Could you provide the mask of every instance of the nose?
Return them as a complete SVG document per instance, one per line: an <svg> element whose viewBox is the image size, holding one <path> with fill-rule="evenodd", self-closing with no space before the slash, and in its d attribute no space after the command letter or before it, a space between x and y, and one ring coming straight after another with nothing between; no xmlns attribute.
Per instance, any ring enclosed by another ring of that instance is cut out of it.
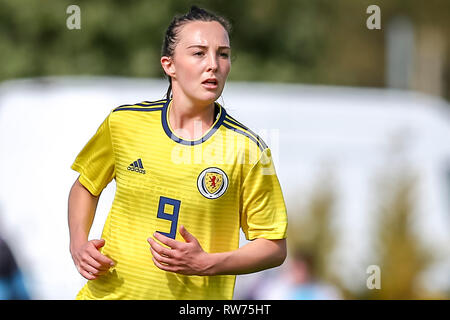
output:
<svg viewBox="0 0 450 320"><path fill-rule="evenodd" d="M207 69L208 73L210 71L214 72L217 70L218 66L218 57L216 53L210 53L208 56L208 62Z"/></svg>

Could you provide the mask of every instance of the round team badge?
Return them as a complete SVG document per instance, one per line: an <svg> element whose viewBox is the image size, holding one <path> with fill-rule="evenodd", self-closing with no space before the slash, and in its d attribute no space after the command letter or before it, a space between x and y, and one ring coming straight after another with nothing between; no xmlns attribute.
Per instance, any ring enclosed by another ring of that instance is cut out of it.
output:
<svg viewBox="0 0 450 320"><path fill-rule="evenodd" d="M215 167L211 167L206 169L202 171L198 177L197 182L198 189L201 194L205 197L209 199L214 199L218 198L224 194L227 189L228 185L228 178L224 171L220 169Z"/></svg>

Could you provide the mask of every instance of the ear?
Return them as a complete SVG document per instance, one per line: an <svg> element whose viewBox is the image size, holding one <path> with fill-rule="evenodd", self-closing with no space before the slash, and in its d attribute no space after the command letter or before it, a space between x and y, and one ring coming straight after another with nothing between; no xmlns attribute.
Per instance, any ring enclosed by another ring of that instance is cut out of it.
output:
<svg viewBox="0 0 450 320"><path fill-rule="evenodd" d="M162 56L160 60L161 62L162 67L167 75L173 78L175 75L175 67L172 58L166 56Z"/></svg>

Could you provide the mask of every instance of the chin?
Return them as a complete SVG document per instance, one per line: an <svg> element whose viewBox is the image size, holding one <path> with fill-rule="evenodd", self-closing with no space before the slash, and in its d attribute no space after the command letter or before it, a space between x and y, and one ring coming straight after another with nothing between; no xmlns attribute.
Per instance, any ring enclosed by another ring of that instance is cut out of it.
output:
<svg viewBox="0 0 450 320"><path fill-rule="evenodd" d="M199 96L197 100L206 103L212 103L216 101L220 96L220 93L214 92L209 92L200 96Z"/></svg>
<svg viewBox="0 0 450 320"><path fill-rule="evenodd" d="M194 90L196 91L191 91L191 94L185 94L186 98L195 103L196 104L203 105L207 105L215 102L220 96L222 92L222 90L198 90L200 91Z"/></svg>

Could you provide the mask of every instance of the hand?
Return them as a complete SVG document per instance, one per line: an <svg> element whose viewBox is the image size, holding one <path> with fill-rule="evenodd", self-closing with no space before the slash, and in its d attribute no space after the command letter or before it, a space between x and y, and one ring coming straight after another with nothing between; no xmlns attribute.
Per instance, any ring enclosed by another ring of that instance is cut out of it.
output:
<svg viewBox="0 0 450 320"><path fill-rule="evenodd" d="M153 256L152 260L157 267L162 270L187 275L207 275L211 267L211 262L210 255L204 251L196 238L186 230L185 226L180 226L179 231L186 242L180 242L165 236L157 232L154 233L154 237L162 243L168 246L169 248L164 247L152 238L147 239L150 245L150 250Z"/></svg>
<svg viewBox="0 0 450 320"><path fill-rule="evenodd" d="M80 246L71 249L72 258L80 274L85 278L89 280L93 280L99 278L97 277L107 273L110 267L114 266L114 262L109 258L99 252L99 249L104 246L106 240L100 239L102 240L92 240L85 243Z"/></svg>

